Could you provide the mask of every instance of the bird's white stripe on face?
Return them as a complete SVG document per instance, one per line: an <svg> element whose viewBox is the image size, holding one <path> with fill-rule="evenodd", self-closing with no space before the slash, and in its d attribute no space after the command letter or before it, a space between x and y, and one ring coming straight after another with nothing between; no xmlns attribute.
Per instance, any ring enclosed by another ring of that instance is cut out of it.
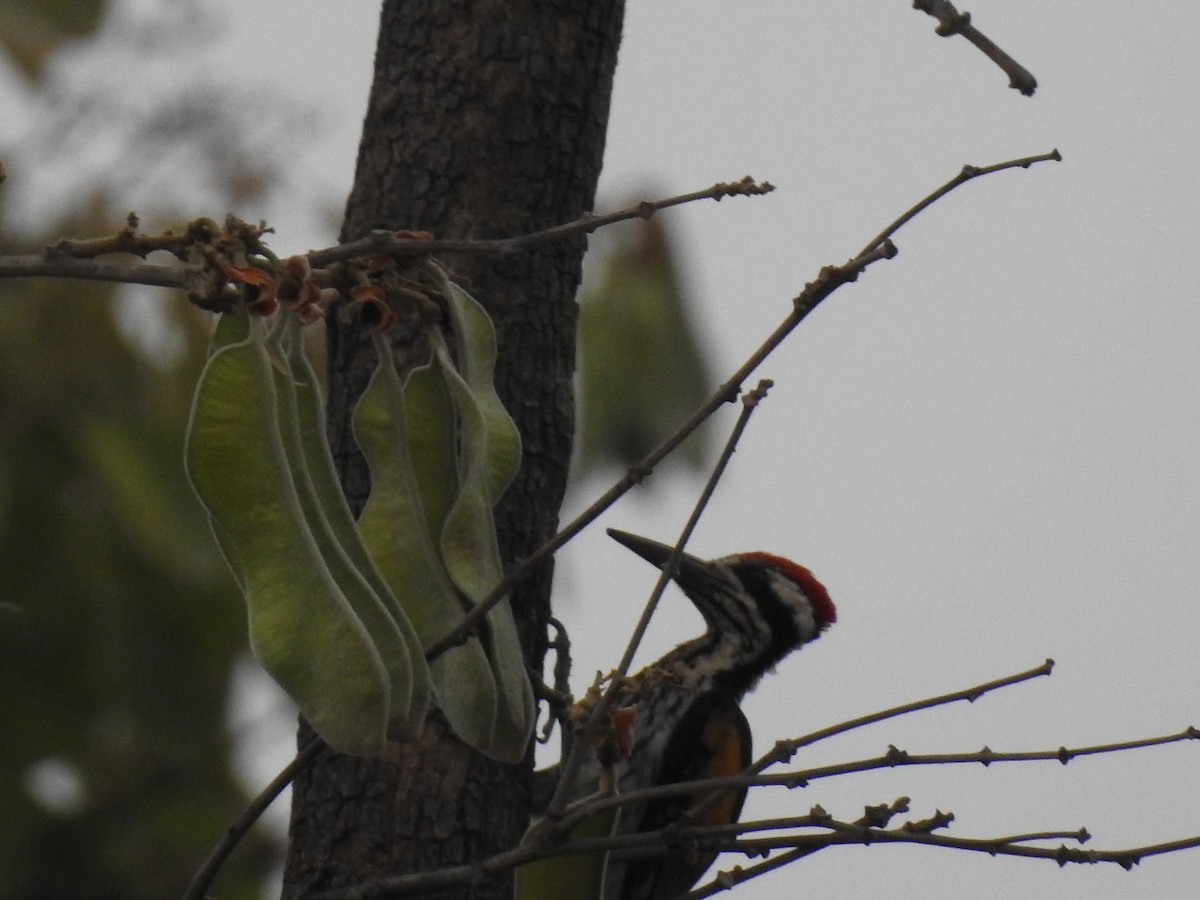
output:
<svg viewBox="0 0 1200 900"><path fill-rule="evenodd" d="M796 582L778 570L767 570L767 582L775 594L791 612L802 640L807 641L816 636L820 629L815 617L811 600Z"/></svg>

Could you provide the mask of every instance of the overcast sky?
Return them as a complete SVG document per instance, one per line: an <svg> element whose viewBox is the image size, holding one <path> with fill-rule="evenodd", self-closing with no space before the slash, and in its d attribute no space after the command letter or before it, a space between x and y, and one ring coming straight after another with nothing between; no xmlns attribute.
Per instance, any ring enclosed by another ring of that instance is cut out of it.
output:
<svg viewBox="0 0 1200 900"><path fill-rule="evenodd" d="M751 174L779 186L773 195L671 211L717 372L731 371L786 314L789 301L824 264L843 262L894 217L968 163L982 165L1059 148L1065 161L974 181L897 234L900 253L830 299L760 370L777 385L757 413L691 547L703 556L760 548L792 557L816 571L840 607L837 626L769 677L746 704L759 746L880 708L985 681L1056 658L1055 675L984 699L865 730L806 752L799 766L877 755L893 744L913 752L1053 749L1164 734L1198 724L1200 535L1200 308L1194 263L1200 199L1198 114L1200 5L978 0L969 6L977 25L1036 74L1040 87L1033 100L1007 88L1005 76L962 39L942 40L907 0L849 3L688 0L631 2L617 79L601 195L616 203L638 188L672 194ZM842 820L857 818L863 806L911 796L914 819L953 810L953 836L975 837L1088 827L1094 848L1119 848L1200 834L1200 745L1181 745L1076 762L877 772L753 799L746 815L822 807ZM373 52L377 4L274 0L245 4L214 0L207 68L174 71L259 79L265 97L295 95L321 112L304 145L307 185L267 208L236 211L275 224L277 253L331 242L332 227L311 209L339 210L350 182ZM1148 860L1131 873L913 847L832 849L738 891L740 896L980 898L1162 898L1194 895L1200 876L1200 850ZM577 684L613 664L655 573L595 529L562 554L556 608L575 633ZM669 540L679 531L699 485L670 474L611 511L601 523ZM645 662L699 627L680 595L671 593L640 659ZM582 484L571 502L578 509L605 484Z"/></svg>

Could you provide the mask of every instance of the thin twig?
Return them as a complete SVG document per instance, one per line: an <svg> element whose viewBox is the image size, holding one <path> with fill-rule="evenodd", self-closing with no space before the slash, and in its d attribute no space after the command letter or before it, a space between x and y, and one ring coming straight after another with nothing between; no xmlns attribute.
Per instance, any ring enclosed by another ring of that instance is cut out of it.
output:
<svg viewBox="0 0 1200 900"><path fill-rule="evenodd" d="M169 230L160 234L140 234L137 215L130 213L124 226L112 234L88 239L63 239L46 247L40 255L0 256L0 278L23 277L52 277L135 284L182 289L194 303L208 309L218 309L222 289L228 279L222 265L251 253L263 256L272 264L277 261L262 242L262 236L272 230L264 223L252 224L228 215L222 225L205 216L194 220L180 233ZM102 256L121 255L145 258L155 252L168 252L184 265L156 265L98 259Z"/></svg>
<svg viewBox="0 0 1200 900"><path fill-rule="evenodd" d="M1072 840L1081 844L1088 843L1091 839L1091 835L1085 827L1076 830L1032 832L995 838L998 843L1013 844L1038 840Z"/></svg>
<svg viewBox="0 0 1200 900"><path fill-rule="evenodd" d="M950 0L913 0L913 7L938 19L937 34L944 37L960 34L974 45L1006 73L1010 80L1010 86L1025 96L1033 96L1037 87L1036 78L972 24L970 12L959 13Z"/></svg>
<svg viewBox="0 0 1200 900"><path fill-rule="evenodd" d="M569 807L562 823L564 828L571 829L582 819L600 814L611 808L642 804L667 798L713 793L719 796L730 789L764 787L802 788L819 779L882 769L916 766L957 765L980 765L987 767L995 763L1014 762L1056 761L1064 764L1076 757L1116 753L1200 739L1200 730L1190 727L1180 732L1157 737L1070 749L1001 752L985 748L971 753L914 754L892 747L883 755L813 768L767 774L745 772L732 776L660 785L608 797L592 798ZM697 807L687 818L694 820L701 807Z"/></svg>
<svg viewBox="0 0 1200 900"><path fill-rule="evenodd" d="M993 856L1002 855L1051 860L1059 865L1113 863L1129 870L1147 857L1200 847L1200 836L1118 850L1085 850L1061 845L1057 847L1038 847L996 839L962 838L949 835L912 832L901 829L888 830L866 829L856 825L831 821L827 826L840 833L838 842L868 845L882 842L899 843L912 843L984 853ZM787 846L786 841L775 846Z"/></svg>
<svg viewBox="0 0 1200 900"><path fill-rule="evenodd" d="M541 858L569 854L593 854L608 850L619 851L622 858L650 858L672 852L670 846L683 846L699 851L712 851L759 856L781 850L790 852L764 863L719 873L712 881L685 895L688 899L707 897L826 847L883 843L908 843L1001 855L1051 860L1059 865L1113 863L1128 869L1146 857L1200 847L1200 836L1118 850L1085 850L1066 846L1038 847L1023 842L1035 839L1083 840L1091 837L1087 829L1050 831L1007 838L962 838L934 831L948 826L954 816L941 812L929 820L888 829L881 826L908 808L907 797L890 803L869 807L865 815L856 822L843 822L826 815L818 806L809 815L720 825L693 826L577 840L564 845L521 847L464 865L432 871L392 876L306 895L311 900L360 900L380 896L407 896L442 891L482 881ZM797 833L795 829L822 829L816 832ZM758 837L735 837L739 834L766 834Z"/></svg>
<svg viewBox="0 0 1200 900"><path fill-rule="evenodd" d="M181 900L203 900L219 870L241 840L262 814L304 768L314 760L325 746L319 738L314 738L273 778L247 806L235 821L229 826L196 873Z"/></svg>
<svg viewBox="0 0 1200 900"><path fill-rule="evenodd" d="M897 251L890 238L897 230L932 203L973 178L1011 168L1027 168L1035 162L1060 158L1056 151L984 167L966 166L958 175L910 208L870 242L859 255L841 266L827 266L792 302L792 311L728 380L668 438L559 532L519 563L446 635L427 648L427 659L433 659L462 642L478 627L492 607L503 601L514 587L652 472L654 468L721 406L735 397L741 385L757 368L823 300L844 284L851 283L871 264L894 256Z"/></svg>
<svg viewBox="0 0 1200 900"><path fill-rule="evenodd" d="M686 545L692 534L731 458L752 414L771 386L770 380L764 380L743 398L743 408L707 481L645 605L620 661L610 678L608 688L592 709L577 739L571 742L571 749L561 767L559 782L544 817L549 821L557 820L570 800L576 777L590 751L588 738L595 734L615 701L623 680L628 673L637 650L666 586L676 573Z"/></svg>
<svg viewBox="0 0 1200 900"><path fill-rule="evenodd" d="M431 660L465 640L479 625L493 606L501 602L515 586L615 503L621 497L650 474L654 468L719 408L736 397L741 385L819 303L844 284L852 282L872 263L895 256L896 249L889 243L872 253L852 260L839 267L828 267L793 300L793 308L785 319L728 380L669 437L639 463L628 469L625 475L559 532L517 565L446 636L433 643L427 650L426 657Z"/></svg>
<svg viewBox="0 0 1200 900"><path fill-rule="evenodd" d="M809 746L830 737L918 711L961 701L973 702L988 693L1038 677L1048 676L1053 669L1054 661L1048 658L1042 665L1026 671L953 692L893 707L833 725L798 738L777 741L773 748L745 769L742 774L748 776L758 775L773 765L789 761L801 747ZM714 793L708 795L685 813L685 819L693 819L709 807L720 794Z"/></svg>
<svg viewBox="0 0 1200 900"><path fill-rule="evenodd" d="M173 266L106 261L96 258L117 253L144 257L153 252L166 251L184 260L188 248L198 242L199 235L192 226L221 230L211 219L198 219L180 234L169 231L157 236L137 233L135 217L131 215L129 224L114 234L90 239L62 239L39 254L0 256L0 278L47 277L136 284L181 289L194 298L206 296L224 281L209 266L193 264ZM359 257L440 253L467 253L481 255L506 255L548 241L594 232L603 226L633 218L648 218L659 210L705 199L719 200L732 196L759 196L775 190L769 182L757 182L748 176L739 181L715 184L705 189L658 200L644 200L628 208L601 215L587 214L574 221L523 235L498 240L423 239L404 232L377 231L360 240L308 253L307 259L314 270ZM244 242L257 227L240 223L238 235ZM271 260L273 256L264 243L255 242L254 250ZM257 229L258 237L269 229L261 225Z"/></svg>
<svg viewBox="0 0 1200 900"><path fill-rule="evenodd" d="M604 226L635 218L647 219L660 210L705 199L719 200L731 196L759 196L775 190L769 182L758 182L747 176L736 182L715 184L704 189L659 200L645 200L621 210L601 215L587 214L574 221L527 234L501 239L446 239L415 237L410 233L380 230L372 232L366 237L332 247L308 252L310 264L318 268L355 258L382 255L396 255L464 253L475 255L507 255L544 242L591 233Z"/></svg>
<svg viewBox="0 0 1200 900"><path fill-rule="evenodd" d="M133 284L189 290L192 285L203 280L202 272L195 267L167 266L142 263L113 263L90 258L77 259L59 255L32 254L0 257L0 278L42 277L75 279Z"/></svg>
<svg viewBox="0 0 1200 900"><path fill-rule="evenodd" d="M805 815L707 825L675 824L659 830L525 845L463 866L387 878L313 894L311 900L353 900L380 895L408 895L478 883L535 860L561 855L618 852L622 858L649 857L670 853L673 847L757 855L779 850L788 852L753 866L720 873L711 882L686 895L690 898L704 898L826 847L877 842L916 843L1002 855L1052 859L1060 864L1112 862L1129 868L1145 857L1200 846L1200 836L1124 850L1098 851L1026 846L1034 840L1070 840L1085 844L1092 837L1087 829L1041 831L994 838L962 838L933 833L949 826L954 815L940 812L930 818L891 829L884 828L895 815L908 811L908 797L867 808L865 815L855 822L838 822L817 806ZM776 783L768 778L717 779L651 788L589 802L589 814L629 803L747 783L751 785ZM1069 750L1067 756L1112 752L1200 737L1198 730L1189 727L1176 735ZM930 762L967 762L987 764L1005 756L1017 761L1059 759L1060 751L1000 754L990 752L926 758ZM878 768L899 764L918 764L916 756L899 763L889 754L871 761L862 768ZM810 780L823 770L779 776ZM1001 683L991 682L972 691L994 690ZM578 822L575 809L561 824ZM817 833L795 833L795 829L822 829ZM913 711L918 703L895 708Z"/></svg>
<svg viewBox="0 0 1200 900"><path fill-rule="evenodd" d="M1056 148L1046 153L1020 158L982 167L964 165L961 171L951 180L905 212L866 245L861 253L865 253L878 247L895 234L902 226L946 194L973 179L1009 169L1018 168L1026 169L1039 162L1062 161L1062 156Z"/></svg>
<svg viewBox="0 0 1200 900"><path fill-rule="evenodd" d="M724 795L721 789L760 786L803 787L807 781L843 773L818 769L767 775L761 774L772 766L790 760L797 750L833 736L893 718L964 700L973 702L988 693L1051 673L1053 663L1048 659L1042 666L949 693L923 699L852 719L800 737L776 742L773 748L735 776L644 788L611 797L589 797L567 806L556 830L562 833L573 831L582 820L612 808L682 795L701 795L705 798L696 803L681 816L679 821L684 824L694 821ZM1151 743L1167 743L1195 736L1189 729L1168 738L1151 739ZM896 765L886 754L862 768L880 768ZM970 762L985 763L980 753L976 753ZM1050 751L1057 760L1060 751Z"/></svg>
<svg viewBox="0 0 1200 900"><path fill-rule="evenodd" d="M1033 679L1050 675L1055 664L1053 659L1046 659L1043 664L1028 670L968 688L894 707L866 715L816 731L799 738L778 742L772 750L764 759L771 758L779 762L786 762L801 748L843 733L914 712L962 701L972 703L988 693Z"/></svg>
<svg viewBox="0 0 1200 900"><path fill-rule="evenodd" d="M747 881L784 867L804 857L812 854L830 845L813 839L808 846L797 846L746 868L736 866L730 870L718 872L711 881L685 895L686 900L700 900L732 888ZM888 807L888 812L899 813L907 811L907 798L903 798ZM857 824L867 825L868 816L864 816ZM876 819L877 815L869 815L872 820Z"/></svg>
<svg viewBox="0 0 1200 900"><path fill-rule="evenodd" d="M742 397L743 408L719 457L668 559L637 623L615 672L614 682L629 673L632 662L667 585L677 572L684 550L712 496L719 481L733 455L752 414L759 404L767 395L774 382L768 379L762 379L757 386Z"/></svg>

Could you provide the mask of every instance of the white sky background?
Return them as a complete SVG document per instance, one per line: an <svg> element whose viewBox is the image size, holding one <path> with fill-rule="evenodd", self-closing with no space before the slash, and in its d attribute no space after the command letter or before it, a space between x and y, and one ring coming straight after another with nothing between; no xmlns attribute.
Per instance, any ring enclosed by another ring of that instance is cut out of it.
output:
<svg viewBox="0 0 1200 900"><path fill-rule="evenodd" d="M751 174L779 186L770 197L709 202L668 213L683 238L688 276L719 373L728 374L786 314L790 298L825 264L845 261L894 217L961 168L1060 148L1065 162L991 176L963 187L896 235L901 254L830 298L759 372L777 384L757 413L691 547L702 556L759 548L791 556L816 571L839 605L840 622L817 644L784 663L746 703L759 746L848 718L1057 660L1055 675L980 700L882 725L808 751L800 766L877 755L891 744L913 752L1050 749L1164 734L1198 723L1200 573L1195 546L1200 527L1200 314L1193 263L1200 198L1196 102L1200 5L1177 0L1153 5L979 0L967 5L979 27L1034 72L1041 86L1032 100L1007 88L1005 76L963 39L942 40L906 0L866 3L645 0L629 5L601 194L609 205L648 185L661 196ZM1200 834L1198 745L1181 745L1072 762L886 771L751 800L747 815L803 811L818 803L840 819L856 819L863 807L910 795L913 820L947 809L958 815L950 834L981 837L1088 826L1096 848L1119 848ZM338 210L349 187L374 50L377 4L263 1L207 4L230 32L203 51L207 66L166 67L152 82L202 72L261 83L263 103L286 91L321 109L306 139L304 184L270 208L236 211L275 224L277 253L330 243L334 232L310 211L315 198ZM1131 873L908 846L833 849L739 890L739 896L990 898L1162 898L1194 895L1200 851L1149 859ZM575 638L577 685L614 662L655 572L594 529L562 554L556 606ZM627 499L600 522L668 540L679 531L699 486L666 473L644 497ZM674 592L640 659L647 661L698 627ZM576 509L605 485L595 481L573 495ZM23 121L11 94L0 120ZM17 194L31 210L47 191ZM272 755L260 775L264 781L283 759ZM23 191L18 170L4 190Z"/></svg>

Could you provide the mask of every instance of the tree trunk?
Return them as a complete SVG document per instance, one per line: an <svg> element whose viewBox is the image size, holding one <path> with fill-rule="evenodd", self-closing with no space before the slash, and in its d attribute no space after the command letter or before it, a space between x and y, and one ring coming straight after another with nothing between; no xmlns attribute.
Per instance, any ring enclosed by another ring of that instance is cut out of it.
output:
<svg viewBox="0 0 1200 900"><path fill-rule="evenodd" d="M570 220L591 209L601 162L624 0L384 0L372 91L341 239L355 239L375 227L423 229L442 237L507 237ZM362 759L325 751L295 782L285 895L469 862L515 844L528 823L530 755L517 767L489 761L454 739L435 714L416 745L390 745L384 759ZM496 511L502 553L507 564L529 553L555 531L571 449L577 287L585 241L551 243L504 259L461 256L448 260L456 275L490 310L499 335L498 388L524 439L522 468ZM351 505L360 508L370 479L349 430L349 415L375 364L368 338L358 326L334 314L329 317L330 437ZM549 565L517 589L512 602L528 658L540 671L551 576ZM512 889L507 878L472 889L470 897L507 897ZM300 740L312 735L302 722Z"/></svg>

